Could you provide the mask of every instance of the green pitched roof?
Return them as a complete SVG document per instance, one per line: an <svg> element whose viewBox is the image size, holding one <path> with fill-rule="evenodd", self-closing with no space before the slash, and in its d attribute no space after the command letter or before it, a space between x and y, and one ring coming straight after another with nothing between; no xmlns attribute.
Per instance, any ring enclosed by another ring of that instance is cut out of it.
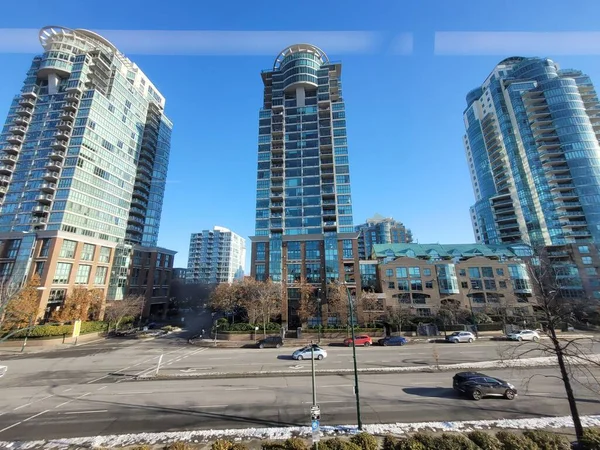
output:
<svg viewBox="0 0 600 450"><path fill-rule="evenodd" d="M467 258L479 256L488 257L499 257L514 258L518 255L507 245L469 244L420 244L412 243L410 244L374 244L372 256L377 258L390 257L404 257L414 252L414 256L420 258L426 258L430 257L436 253L441 257L451 258L454 257Z"/></svg>

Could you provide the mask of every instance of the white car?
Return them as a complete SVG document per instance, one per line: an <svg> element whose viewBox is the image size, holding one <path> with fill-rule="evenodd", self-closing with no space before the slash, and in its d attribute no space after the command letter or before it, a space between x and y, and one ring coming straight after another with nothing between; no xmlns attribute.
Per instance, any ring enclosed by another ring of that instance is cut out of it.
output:
<svg viewBox="0 0 600 450"><path fill-rule="evenodd" d="M473 333L466 331L457 331L446 337L446 341L448 342L455 343L465 342L472 343L476 338L476 337Z"/></svg>
<svg viewBox="0 0 600 450"><path fill-rule="evenodd" d="M295 360L311 359L311 355L314 355L314 359L322 360L327 357L327 352L323 349L317 345L313 345L313 350L311 353L311 345L297 350L292 354L292 358Z"/></svg>
<svg viewBox="0 0 600 450"><path fill-rule="evenodd" d="M539 341L540 337L538 333L532 330L522 330L510 334L506 337L510 340L523 341Z"/></svg>

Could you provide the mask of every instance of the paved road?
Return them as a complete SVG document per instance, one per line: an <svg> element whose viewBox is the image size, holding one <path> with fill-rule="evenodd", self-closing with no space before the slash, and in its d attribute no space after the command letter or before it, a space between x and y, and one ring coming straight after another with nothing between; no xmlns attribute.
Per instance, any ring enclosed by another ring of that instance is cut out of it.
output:
<svg viewBox="0 0 600 450"><path fill-rule="evenodd" d="M42 439L127 433L204 429L299 425L308 425L311 390L310 377L284 377L223 380L205 380L118 382L103 380L88 384L18 387L3 387L0 403L0 440ZM557 373L551 368L519 371L492 371L488 373L510 380L522 393L516 400L487 399L477 402L456 397L450 387L452 373L436 373L380 375L362 376L360 383L363 423L413 422L420 421L489 419L565 415L569 413L560 380L543 376ZM356 424L356 415L352 376L323 376L317 378L318 402L321 406L323 424ZM581 414L597 413L600 401L590 390L576 386ZM534 377L525 392L525 381L533 374L542 375Z"/></svg>
<svg viewBox="0 0 600 450"><path fill-rule="evenodd" d="M72 348L29 355L14 355L0 359L0 365L8 366L8 372L1 380L1 387L36 386L57 386L100 381L110 379L114 382L123 375L138 375L152 372L156 368L159 358L163 355L160 373L166 375L186 373L229 372L309 369L310 361L293 361L290 356L294 348L285 347L280 349L235 349L201 348L188 345L187 340L174 335L163 338L147 341L113 339ZM522 344L507 342L479 341L471 344L412 344L401 347L373 347L357 349L358 366L362 368L416 366L438 364L485 361L507 358L517 349L529 351L527 357L543 356L542 347L533 343ZM350 369L352 365L352 349L344 347L326 347L329 354L328 358L316 363L318 369ZM600 343L595 343L592 349L595 353L600 353Z"/></svg>

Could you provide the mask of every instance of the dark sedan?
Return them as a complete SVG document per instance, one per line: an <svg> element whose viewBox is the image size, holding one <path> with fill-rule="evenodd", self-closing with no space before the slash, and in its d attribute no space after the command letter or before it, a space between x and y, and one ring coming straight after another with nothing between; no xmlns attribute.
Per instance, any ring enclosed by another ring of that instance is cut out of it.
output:
<svg viewBox="0 0 600 450"><path fill-rule="evenodd" d="M512 401L517 395L517 391L515 386L501 379L489 376L481 373L473 372L462 372L454 375L453 380L453 388L460 393L469 397L475 400L479 400L484 397L488 396L503 397Z"/></svg>
<svg viewBox="0 0 600 450"><path fill-rule="evenodd" d="M377 341L380 346L402 346L408 343L407 339L401 336L392 336L390 337L386 337Z"/></svg>

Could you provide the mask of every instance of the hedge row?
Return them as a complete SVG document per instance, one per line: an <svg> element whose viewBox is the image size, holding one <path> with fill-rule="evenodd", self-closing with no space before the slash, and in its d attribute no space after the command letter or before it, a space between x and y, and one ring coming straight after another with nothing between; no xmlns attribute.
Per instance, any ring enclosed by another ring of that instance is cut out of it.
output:
<svg viewBox="0 0 600 450"><path fill-rule="evenodd" d="M239 332L254 332L257 326L261 332L263 329L263 324L236 323L232 324L228 323L227 319L219 319L217 322L218 328L218 332L226 331ZM281 325L276 323L271 322L266 324L266 329L270 331L277 330L281 330Z"/></svg>
<svg viewBox="0 0 600 450"><path fill-rule="evenodd" d="M571 442L563 435L542 430L529 430L522 433L507 431L499 431L494 434L481 431L475 431L468 433L444 433L436 435L425 432L419 432L409 437L397 438L389 435L385 437L380 445L379 440L372 435L364 432L357 434L346 440L336 437L323 440L319 443L319 450L571 450ZM290 438L283 442L277 442L267 441L262 443L262 450L310 450L309 445L303 440L299 438ZM600 428L587 428L584 432L584 438L580 445L579 450L600 450ZM211 450L248 450L244 444L225 440L217 440L211 445ZM194 448L184 443L174 443L165 448L169 450L185 450Z"/></svg>
<svg viewBox="0 0 600 450"><path fill-rule="evenodd" d="M73 324L68 325L46 324L37 326L28 331L29 333L25 330L15 334L10 338L22 338L27 335L31 338L58 337L65 335L70 336L73 332ZM89 321L87 322L82 322L80 333L82 334L105 331L107 330L107 325L105 322L97 321Z"/></svg>

